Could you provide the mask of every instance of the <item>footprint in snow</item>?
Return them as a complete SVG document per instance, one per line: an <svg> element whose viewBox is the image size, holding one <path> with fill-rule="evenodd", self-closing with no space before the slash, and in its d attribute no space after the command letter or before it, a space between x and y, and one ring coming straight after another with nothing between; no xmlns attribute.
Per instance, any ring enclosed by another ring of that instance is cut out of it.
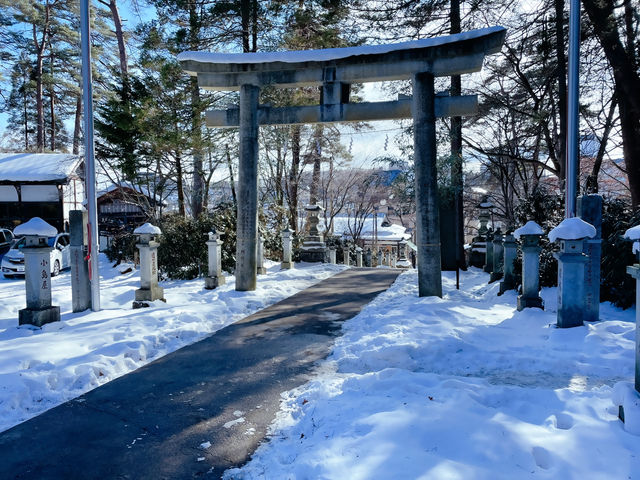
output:
<svg viewBox="0 0 640 480"><path fill-rule="evenodd" d="M534 458L536 465L541 468L545 470L551 468L551 455L549 451L542 447L537 446L532 448L532 454Z"/></svg>

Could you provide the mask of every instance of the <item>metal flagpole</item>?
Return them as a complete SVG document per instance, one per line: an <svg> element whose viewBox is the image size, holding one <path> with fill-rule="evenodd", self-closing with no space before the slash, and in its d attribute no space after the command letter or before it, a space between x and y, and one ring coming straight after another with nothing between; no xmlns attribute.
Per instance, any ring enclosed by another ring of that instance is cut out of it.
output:
<svg viewBox="0 0 640 480"><path fill-rule="evenodd" d="M89 276L91 284L91 307L93 311L100 311L100 294L98 260L99 253L96 192L96 175L94 151L94 135L92 91L90 24L89 19L89 0L80 0L82 66L83 89L85 153L85 186L87 197L88 221Z"/></svg>
<svg viewBox="0 0 640 480"><path fill-rule="evenodd" d="M565 177L565 218L575 217L576 211L577 178L579 159L579 62L580 36L580 0L570 0L569 44L568 75L567 141Z"/></svg>

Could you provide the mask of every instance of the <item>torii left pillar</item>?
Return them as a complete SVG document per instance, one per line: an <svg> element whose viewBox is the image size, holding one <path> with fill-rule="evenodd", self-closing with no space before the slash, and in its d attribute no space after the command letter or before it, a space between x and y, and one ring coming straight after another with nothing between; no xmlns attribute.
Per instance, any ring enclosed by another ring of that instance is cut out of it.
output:
<svg viewBox="0 0 640 480"><path fill-rule="evenodd" d="M418 73L413 76L413 110L415 178L416 213L419 296L442 296L441 262L439 212L437 190L436 151L436 127L434 77L431 73Z"/></svg>
<svg viewBox="0 0 640 480"><path fill-rule="evenodd" d="M257 246L258 224L257 196L258 188L258 107L260 88L254 85L244 84L240 88L239 129L240 144L239 149L239 166L237 190L237 237L236 260L236 291L242 291L256 290L257 274Z"/></svg>

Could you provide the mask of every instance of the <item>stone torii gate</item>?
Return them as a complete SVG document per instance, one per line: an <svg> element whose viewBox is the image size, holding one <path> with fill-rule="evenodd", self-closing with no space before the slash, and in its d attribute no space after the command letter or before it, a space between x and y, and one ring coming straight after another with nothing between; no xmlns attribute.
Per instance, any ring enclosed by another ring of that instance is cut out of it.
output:
<svg viewBox="0 0 640 480"><path fill-rule="evenodd" d="M436 168L436 117L473 115L477 109L477 96L450 97L435 95L433 77L457 75L480 71L485 55L499 52L507 31L502 27L492 27L448 36L395 44L302 51L230 54L198 52L183 52L177 56L185 72L197 77L199 87L210 90L240 92L239 108L206 112L206 125L210 127L239 127L240 145L238 185L236 291L254 290L256 285L258 160L258 125L277 125L381 120L413 118L419 290L419 296L442 296L440 240ZM350 84L412 79L413 96L392 101L369 103L349 103ZM273 107L259 104L260 89L265 86L287 88L321 86L320 104L315 106Z"/></svg>

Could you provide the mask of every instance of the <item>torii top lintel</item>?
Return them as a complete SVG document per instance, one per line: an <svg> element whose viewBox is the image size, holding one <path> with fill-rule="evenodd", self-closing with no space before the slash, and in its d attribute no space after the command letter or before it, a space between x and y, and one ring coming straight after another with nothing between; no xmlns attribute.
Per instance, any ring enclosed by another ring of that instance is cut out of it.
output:
<svg viewBox="0 0 640 480"><path fill-rule="evenodd" d="M407 79L418 72L429 72L436 76L449 76L480 71L485 56L499 51L505 39L506 31L504 27L497 26L452 35L394 44L301 51L230 54L199 52L184 52L178 55L178 59L186 72L193 76L197 75L200 87L212 90L238 90L241 85L272 86L286 88L319 85L329 82L358 83Z"/></svg>

